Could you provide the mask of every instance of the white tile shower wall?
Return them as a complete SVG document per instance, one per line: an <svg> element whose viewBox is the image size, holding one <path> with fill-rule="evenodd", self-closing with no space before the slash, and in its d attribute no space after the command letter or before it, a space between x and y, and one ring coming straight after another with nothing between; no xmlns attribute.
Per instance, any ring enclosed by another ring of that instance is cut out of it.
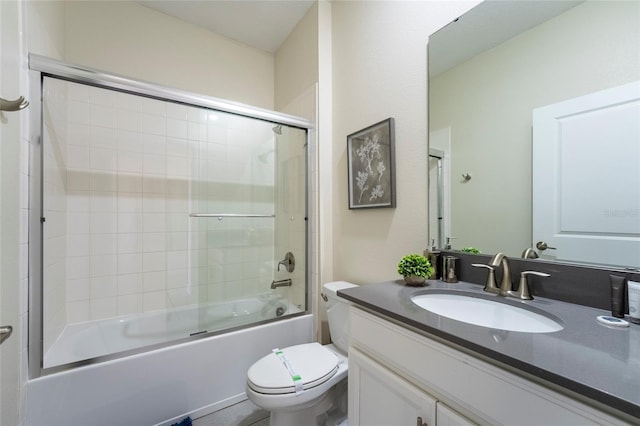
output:
<svg viewBox="0 0 640 426"><path fill-rule="evenodd" d="M273 166L263 161L264 154L273 149L272 124L254 120L250 121L228 114L154 100L69 82L67 112L68 141L67 150L67 203L68 233L66 241L68 247L66 312L67 324L267 292L273 275L273 219L189 219L189 213L273 213L274 187Z"/></svg>
<svg viewBox="0 0 640 426"><path fill-rule="evenodd" d="M278 187L277 195L276 256L280 261L288 251L295 255L295 268L291 274L283 269L275 273L277 279L292 279L292 286L288 289L291 302L304 309L306 273L305 245L306 239L305 231L306 227L305 194L305 131L288 127L277 139L277 169Z"/></svg>
<svg viewBox="0 0 640 426"><path fill-rule="evenodd" d="M67 142L66 91L67 82L61 81L53 81L45 87L45 101L43 105L43 113L46 144L43 145L44 166L43 171L43 187L49 196L44 199L43 210L46 219L43 237L44 251L46 260L43 266L44 285L43 290L43 296L48 302L43 311L44 339L42 348L46 351L66 326L67 263L67 225L66 186L67 174L66 165L68 161L66 140Z"/></svg>
<svg viewBox="0 0 640 426"><path fill-rule="evenodd" d="M199 152L194 153L198 159L198 170L192 196L196 202L194 206L200 213L263 214L274 214L274 137L271 131L271 124L254 120L248 121L231 115L211 112L208 116L212 123L208 127L207 143L201 144ZM197 220L201 228L200 254L201 258L200 279L207 284L207 300L212 301L268 292L273 275L274 263L273 236L275 223L273 218L210 218Z"/></svg>

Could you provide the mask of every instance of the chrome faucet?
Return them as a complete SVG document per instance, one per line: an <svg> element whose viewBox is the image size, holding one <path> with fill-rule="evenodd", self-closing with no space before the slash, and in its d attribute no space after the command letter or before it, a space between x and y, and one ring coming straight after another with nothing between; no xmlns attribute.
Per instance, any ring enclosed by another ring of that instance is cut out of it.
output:
<svg viewBox="0 0 640 426"><path fill-rule="evenodd" d="M288 287L292 286L292 280L290 279L282 279L284 280L272 281L270 289L271 288L272 289L276 289L276 288L288 286Z"/></svg>
<svg viewBox="0 0 640 426"><path fill-rule="evenodd" d="M539 258L539 256L537 252L532 248L526 248L523 252L521 256L521 258L526 259L534 259Z"/></svg>
<svg viewBox="0 0 640 426"><path fill-rule="evenodd" d="M520 279L518 289L517 291L512 291L508 292L509 295L523 300L533 300L533 296L531 296L527 279L527 275L534 275L542 277L549 277L551 274L541 272L533 271L523 271L520 275Z"/></svg>
<svg viewBox="0 0 640 426"><path fill-rule="evenodd" d="M534 271L521 271L519 284L517 290L513 291L512 286L510 265L507 256L502 253L497 253L490 261L488 265L480 264L472 264L472 266L486 268L489 272L485 286L483 291L494 293L504 297L509 296L524 300L532 300L533 298L530 293L527 278L530 274L542 277L549 277L550 275L546 273ZM494 268L502 265L502 275L500 287L498 289L495 278Z"/></svg>
<svg viewBox="0 0 640 426"><path fill-rule="evenodd" d="M278 262L277 269L279 271L281 266L284 266L287 271L287 272L291 273L294 271L295 267L295 259L294 255L290 252L287 252L284 259Z"/></svg>
<svg viewBox="0 0 640 426"><path fill-rule="evenodd" d="M495 278L494 267L489 265L481 264L477 264L475 263L471 265L474 267L479 267L488 269L488 274L486 282L483 291L498 294L500 290L497 286Z"/></svg>
<svg viewBox="0 0 640 426"><path fill-rule="evenodd" d="M512 291L512 284L510 266L508 259L506 255L500 252L495 255L494 256L489 263L489 266L495 267L502 266L502 276L498 294L502 296L508 296L510 291Z"/></svg>

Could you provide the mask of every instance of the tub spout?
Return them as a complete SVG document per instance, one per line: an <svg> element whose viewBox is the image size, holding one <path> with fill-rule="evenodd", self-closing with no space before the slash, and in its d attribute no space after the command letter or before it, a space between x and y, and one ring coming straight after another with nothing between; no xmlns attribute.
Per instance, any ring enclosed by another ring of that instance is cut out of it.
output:
<svg viewBox="0 0 640 426"><path fill-rule="evenodd" d="M292 285L292 283L291 279L283 279L285 280L272 281L271 285L271 289L275 289L279 287L290 286Z"/></svg>

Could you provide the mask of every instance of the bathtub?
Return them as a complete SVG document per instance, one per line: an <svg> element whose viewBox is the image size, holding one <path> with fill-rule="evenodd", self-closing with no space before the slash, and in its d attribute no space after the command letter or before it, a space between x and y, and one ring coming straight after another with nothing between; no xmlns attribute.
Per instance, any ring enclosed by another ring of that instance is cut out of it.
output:
<svg viewBox="0 0 640 426"><path fill-rule="evenodd" d="M285 315L300 312L298 308L289 304L287 299L276 293L268 293L247 298L176 308L170 310L139 314L73 324L67 326L45 354L43 367L48 368L140 348L183 339L195 335L221 331L258 323Z"/></svg>
<svg viewBox="0 0 640 426"><path fill-rule="evenodd" d="M189 415L194 419L247 399L244 390L247 371L250 365L273 349L312 341L313 320L311 314L302 314L265 324L223 333L124 357L78 367L27 381L25 388L24 425L169 425ZM278 315L283 307L275 300L261 300L254 298L227 303L224 308L218 304L192 309L181 309L166 313L160 313L85 324L70 331L55 343L74 343L73 349L62 349L54 353L52 347L48 352L57 363L76 355L91 357L111 351L128 350L133 342L142 340L151 345L171 337L187 336L196 330L210 332L220 328L237 327L264 315ZM200 327L193 328L195 320ZM60 344L59 348L69 348Z"/></svg>

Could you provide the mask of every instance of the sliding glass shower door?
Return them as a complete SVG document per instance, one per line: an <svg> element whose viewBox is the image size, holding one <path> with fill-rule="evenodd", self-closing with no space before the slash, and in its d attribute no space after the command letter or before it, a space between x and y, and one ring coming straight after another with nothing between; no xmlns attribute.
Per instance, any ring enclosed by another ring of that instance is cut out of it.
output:
<svg viewBox="0 0 640 426"><path fill-rule="evenodd" d="M42 209L41 213L42 235L42 353L44 369L159 345L294 315L307 310L307 194L307 129L205 107L47 76L42 79Z"/></svg>

